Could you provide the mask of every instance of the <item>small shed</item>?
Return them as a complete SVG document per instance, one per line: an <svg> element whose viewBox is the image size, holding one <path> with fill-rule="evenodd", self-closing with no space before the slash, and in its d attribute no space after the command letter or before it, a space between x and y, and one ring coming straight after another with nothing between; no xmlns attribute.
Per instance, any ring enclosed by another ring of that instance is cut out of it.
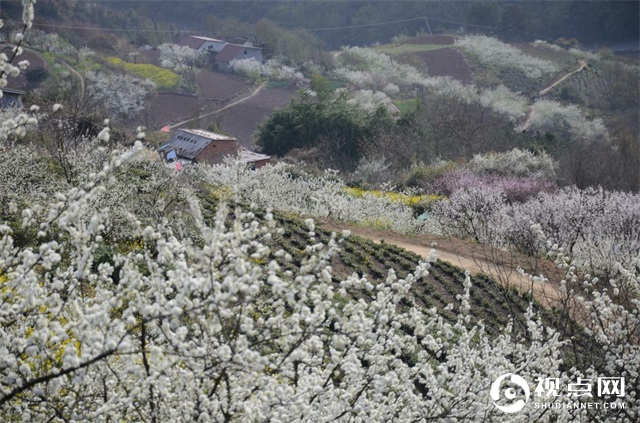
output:
<svg viewBox="0 0 640 423"><path fill-rule="evenodd" d="M215 56L215 65L218 70L222 72L231 72L230 62L234 60L247 59L252 59L256 60L261 64L263 60L262 50L261 48L249 45L226 44L222 50Z"/></svg>
<svg viewBox="0 0 640 423"><path fill-rule="evenodd" d="M258 153L243 149L238 150L238 157L240 162L245 163L252 166L253 169L257 169L262 167L267 164L268 164L271 158L270 156Z"/></svg>
<svg viewBox="0 0 640 423"><path fill-rule="evenodd" d="M166 155L174 151L179 159L185 159L191 162L221 163L227 155L235 156L238 150L238 146L236 138L208 131L197 129L178 129L172 136L168 142L160 148L160 152Z"/></svg>
<svg viewBox="0 0 640 423"><path fill-rule="evenodd" d="M11 109L22 109L23 107L22 96L25 92L21 90L6 88L2 88L2 96L0 99L0 110Z"/></svg>

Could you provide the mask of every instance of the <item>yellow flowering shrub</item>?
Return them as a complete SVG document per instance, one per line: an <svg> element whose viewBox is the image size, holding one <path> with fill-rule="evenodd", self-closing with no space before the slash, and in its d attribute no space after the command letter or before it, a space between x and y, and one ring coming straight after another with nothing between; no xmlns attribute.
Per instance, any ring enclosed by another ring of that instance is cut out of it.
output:
<svg viewBox="0 0 640 423"><path fill-rule="evenodd" d="M139 77L151 80L155 84L158 89L169 89L177 87L180 82L180 76L173 72L173 71L149 64L138 64L130 63L116 57L108 57L106 60L109 65L120 67L124 68L127 71L134 74Z"/></svg>
<svg viewBox="0 0 640 423"><path fill-rule="evenodd" d="M393 202L400 203L409 206L415 206L422 202L426 202L431 203L444 198L444 197L436 195L410 195L394 192L385 192L377 190L366 190L356 187L345 187L344 190L348 195L359 198L363 197L368 194L373 196L386 198Z"/></svg>

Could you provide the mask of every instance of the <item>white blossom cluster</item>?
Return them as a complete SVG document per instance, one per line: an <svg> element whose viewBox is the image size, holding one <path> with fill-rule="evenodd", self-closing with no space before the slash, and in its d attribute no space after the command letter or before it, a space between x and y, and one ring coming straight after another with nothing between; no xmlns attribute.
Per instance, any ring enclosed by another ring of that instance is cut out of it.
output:
<svg viewBox="0 0 640 423"><path fill-rule="evenodd" d="M27 203L36 202L38 203L50 198L58 191L63 190L65 186L61 178L52 177L51 171L44 157L36 151L30 148L22 146L15 146L10 149L0 149L0 160L4 163L0 167L0 179L2 183L2 190L0 190L0 210L7 210L11 202Z"/></svg>
<svg viewBox="0 0 640 423"><path fill-rule="evenodd" d="M600 118L589 119L574 105L564 106L557 102L543 99L535 102L534 106L529 106L528 99L502 85L491 88L481 89L472 85L467 85L448 77L432 77L424 75L412 66L398 63L387 55L370 48L354 47L345 47L334 55L336 66L333 72L335 77L347 82L357 89L352 100L366 109L374 109L376 105L388 103L384 96L393 97L402 91L413 90L417 87L425 88L432 94L448 97L454 97L468 103L477 103L510 120L518 130L548 131L568 140L583 139L594 141L607 137L607 129ZM481 60L495 65L518 68L534 79L558 71L557 67L551 62L526 55L516 48L489 37L479 36L469 36L458 40L458 45L479 55ZM529 111L529 117L522 123Z"/></svg>
<svg viewBox="0 0 640 423"><path fill-rule="evenodd" d="M162 67L173 70L184 78L188 84L195 84L194 80L196 69L204 64L207 56L206 52L194 49L188 46L183 46L175 44L165 43L158 47L160 63Z"/></svg>
<svg viewBox="0 0 640 423"><path fill-rule="evenodd" d="M87 72L88 89L92 97L106 108L108 112L124 119L129 119L139 114L145 107L145 97L156 88L154 83L149 80L136 78L127 74L122 74L102 72Z"/></svg>
<svg viewBox="0 0 640 423"><path fill-rule="evenodd" d="M565 52L566 50L562 47L556 44L550 43L546 41L542 40L536 40L530 44L537 47L541 47L557 52Z"/></svg>
<svg viewBox="0 0 640 423"><path fill-rule="evenodd" d="M113 240L128 240L136 226L136 221L144 225L165 219L184 231L190 231L189 222L180 213L186 200L186 194L179 180L175 178L174 171L166 168L154 152L146 151L119 167L103 183L108 189L95 195L90 203L94 211L100 210L105 213L105 227L102 231ZM45 152L27 146L17 146L0 152L0 159L4 163L0 167L0 178L3 182L4 189L0 192L0 211L7 210L11 203L41 207L57 192L70 189L70 182L55 171L59 163ZM96 140L86 139L75 148L69 150L65 157L65 162L74 178L72 184L82 186L90 182L92 177L102 171L102 163L109 159L110 152Z"/></svg>
<svg viewBox="0 0 640 423"><path fill-rule="evenodd" d="M474 172L505 175L529 176L548 179L555 180L558 164L547 152L535 153L528 150L523 150L515 148L509 151L500 153L477 154L468 162L467 166Z"/></svg>
<svg viewBox="0 0 640 423"><path fill-rule="evenodd" d="M334 54L335 68L333 72L335 77L348 82L358 88L379 91L391 96L395 95L401 90L411 88L415 85L423 85L425 76L414 67L396 62L388 55L378 52L371 48L357 47L344 47Z"/></svg>
<svg viewBox="0 0 640 423"><path fill-rule="evenodd" d="M507 204L503 193L496 189L484 187L456 191L450 198L435 205L432 216L438 231L465 238L472 238L479 242L532 254L548 253L552 248L561 248L579 268L592 274L620 276L619 266L637 277L640 273L640 195L620 192L611 192L600 189L581 190L571 186L554 193L543 193L523 203Z"/></svg>
<svg viewBox="0 0 640 423"><path fill-rule="evenodd" d="M19 138L25 135L27 130L34 128L37 124L37 120L34 116L16 110L8 109L0 111L0 148L4 142L13 138Z"/></svg>
<svg viewBox="0 0 640 423"><path fill-rule="evenodd" d="M543 193L523 203L508 204L502 192L485 186L476 190L459 190L447 199L436 203L427 224L416 220L410 207L384 197L366 194L360 199L345 194L344 182L332 175L317 177L301 175L284 165L268 166L253 172L231 162L212 166L205 165L197 167L194 177L216 187L232 187L239 200L267 208L309 216L355 222L363 225L391 229L403 233L432 233L449 234L465 238L470 237L482 243L515 249L526 253L539 254L548 252L548 247L532 229L531 224L538 224L545 235L544 239L565 249L576 263L592 272L616 273L617 262L627 269L633 269L640 256L640 208L638 195L597 190L583 190L568 188L552 193ZM494 158L478 157L471 162L489 172L501 171L508 160L521 156L531 162L512 167L514 172L524 172L530 175L554 173L555 165L542 155L539 159L517 150Z"/></svg>
<svg viewBox="0 0 640 423"><path fill-rule="evenodd" d="M391 168L391 164L384 156L379 158L361 158L353 174L354 177L362 179L364 181L371 183L379 183L388 182L384 178L388 175Z"/></svg>
<svg viewBox="0 0 640 423"><path fill-rule="evenodd" d="M409 65L399 64L386 54L378 52L371 48L355 47L345 47L335 55L337 68L333 71L336 77L345 80L362 91L373 94L366 96L361 95L366 104L371 104L371 97L379 92L391 96L395 96L402 90L413 89L417 87L423 87L437 95L456 97L468 103L477 102L514 122L525 116L528 107L526 98L502 85L487 89L479 89L472 85L467 85L448 77L432 77L421 74L417 69Z"/></svg>
<svg viewBox="0 0 640 423"><path fill-rule="evenodd" d="M526 315L527 340L512 337L510 326L501 334L487 335L482 322L471 322L469 292L474 289L467 275L457 321L450 323L435 309L397 306L412 303L412 288L425 279L430 267L428 260L402 280L391 269L385 282L375 284L355 274L335 283L329 259L340 249L340 238L333 236L326 245L313 239L314 221L307 220L310 237L301 262L285 272L274 258L287 258L284 250L272 251L268 242L278 230L270 213L259 219L249 210L231 210L221 202L214 218L205 223L198 200L190 195L187 204L199 234L197 242L160 218L151 226L141 225L132 214L132 237L140 241L131 249L114 252L111 261L98 261L100 250L109 245L107 213L96 202L110 191L122 189L110 182L122 166L145 151L139 143L131 151L111 158L99 171L88 174L82 185L53 195L48 203L35 208L13 207L2 215L22 225L0 224L0 415L3 419L44 420L62 415L67 419L97 421L137 419L163 421L273 420L406 421L427 420L556 421L567 422L591 417L590 410L540 409L529 407L514 415L502 414L489 399L489 385L500 375L513 372L533 382L541 374L560 378L565 382L595 375L595 369L562 369L560 336L539 322L530 310ZM603 321L595 316L584 324L607 349L606 370L618 376L622 370L632 385L636 379L638 346L628 342L628 332L639 319L605 296L582 299L583 306L615 317ZM236 167L221 165L196 170L218 181L227 177L237 195L247 195L248 189L264 190L267 184L249 187L248 172ZM272 184L296 185L280 171L260 174ZM34 230L38 235L28 244L16 244L15 233ZM297 194L292 189L262 193L281 198ZM630 396L628 417L619 421L634 420L636 400ZM620 360L631 360L631 364L623 367Z"/></svg>
<svg viewBox="0 0 640 423"><path fill-rule="evenodd" d="M198 166L196 170L198 178L209 184L220 187L232 187L239 200L253 203L262 208L268 208L315 217L324 217L363 224L378 226L404 233L416 233L421 230L422 224L414 218L410 208L402 204L383 197L367 194L360 198L354 198L345 192L345 182L328 173L320 177L295 174L284 164L263 167L255 171L248 170L245 166L230 162L212 166L206 165Z"/></svg>
<svg viewBox="0 0 640 423"><path fill-rule="evenodd" d="M263 64L262 68L262 72L269 77L276 80L298 82L296 81L301 81L305 78L302 73L294 67L286 65L280 60L277 58L273 58L268 60Z"/></svg>
<svg viewBox="0 0 640 423"><path fill-rule="evenodd" d="M607 138L608 132L601 118L588 119L577 106L572 104L566 106L555 101L542 99L537 101L533 104L530 116L527 123L519 129L529 129L544 132L550 132L555 134L570 141L581 140L585 140L591 142L601 141Z"/></svg>
<svg viewBox="0 0 640 423"><path fill-rule="evenodd" d="M383 92L367 90L358 90L352 93L348 101L349 104L357 105L364 110L370 113L375 112L379 107L389 107L392 103L391 99Z"/></svg>
<svg viewBox="0 0 640 423"><path fill-rule="evenodd" d="M163 201L156 187L168 184L166 169L137 141L129 151L113 153L94 146L73 159L78 175L75 185L60 185L48 158L14 146L8 154L18 154L18 163L0 160L0 182L15 194L0 203L0 421L8 421L372 421L613 421L638 421L640 301L635 290L625 304L595 288L597 279L577 276L563 250L551 245L559 263L567 264L567 281L581 281L581 295L576 297L581 324L594 342L595 366L569 367L560 354L566 341L536 318L531 306L524 316L526 339L514 337L510 325L501 333L488 335L482 322L470 318L472 281L466 276L460 309L446 308L458 317L450 323L438 309L423 309L413 301L412 289L424 282L436 253L402 279L391 269L386 280L374 283L355 274L337 280L330 264L342 241L335 234L324 244L314 239L314 222L308 218L309 240L298 263L282 250L274 250L270 241L281 232L268 210L259 219L253 211L219 204L215 216L203 219L203 208L193 191L204 183L233 190L237 200L250 201L264 208L276 203L292 212L360 221L383 214L401 226L407 210L381 198L345 199L342 183L329 175L319 178L291 174L282 166L266 167L254 172L233 164L202 166L184 174L195 179L182 187L181 204L199 235L184 231L179 221L171 221L158 209L150 214L138 197ZM541 375L560 378L565 384L577 377L614 376L627 378L627 409L615 415L602 410L526 407L518 414L503 414L488 397L491 383L504 373L515 373L531 382ZM618 218L601 233L634 238L638 198L596 191L588 193L567 191L554 211L572 214L563 221L578 241L586 236L585 229ZM121 213L128 243L112 234L114 203L122 203L126 211ZM25 27L33 21L33 0L23 0ZM639 285L640 279L621 262L617 273ZM417 229L408 218L404 230ZM33 171L32 181L19 181ZM564 283L567 299L573 288ZM490 214L496 204L488 204L485 211ZM546 231L544 221L534 232Z"/></svg>
<svg viewBox="0 0 640 423"><path fill-rule="evenodd" d="M566 49L560 46L555 44L549 43L543 40L537 40L530 44L534 45L533 46L545 48L557 52L564 53L568 53L578 58L587 60L591 62L596 62L602 59L599 54L576 48L572 48Z"/></svg>
<svg viewBox="0 0 640 423"><path fill-rule="evenodd" d="M23 51L20 45L24 38L24 31L15 35L14 38L17 44L9 55L5 53L0 53L0 96L2 96L2 89L7 86L7 78L10 76L18 76L23 69L28 65L28 61L21 61L17 64L13 64L11 59L19 58ZM22 112L9 117L5 115L0 124L0 148L9 137L22 137L26 132L27 127L35 125L37 123L34 118ZM35 0L22 0L23 10L22 20L25 29L31 29L34 16L34 6ZM0 28L4 25L0 19ZM15 56L10 58L9 56Z"/></svg>
<svg viewBox="0 0 640 423"><path fill-rule="evenodd" d="M48 33L44 31L36 29L33 29L28 32L25 39L29 46L38 50L52 53L64 57L73 57L77 55L78 51L75 47L64 41L57 33Z"/></svg>
<svg viewBox="0 0 640 423"><path fill-rule="evenodd" d="M268 60L263 64L253 58L247 59L235 59L230 62L230 66L236 73L257 81L260 77L265 76L280 81L288 81L295 82L304 80L304 75L294 67L283 64L281 60L274 58Z"/></svg>
<svg viewBox="0 0 640 423"><path fill-rule="evenodd" d="M346 47L335 54L336 68L333 72L335 77L347 82L368 95L359 94L359 98L365 107L371 107L372 97L376 96L380 97L379 92L392 97L403 91L412 90L421 87L425 88L433 94L458 98L468 103L477 102L499 114L504 116L514 123L524 117L528 109L527 99L518 93L512 92L506 87L501 85L493 88L480 89L472 85L466 85L449 77L432 77L424 75L412 66L398 63L386 54L378 52L371 48L353 47Z"/></svg>
<svg viewBox="0 0 640 423"><path fill-rule="evenodd" d="M526 98L520 94L512 91L502 85L492 88L480 89L472 85L465 85L458 81L447 77L429 77L424 80L424 85L431 93L442 96L457 98L469 104L473 103L477 103L508 119L515 124L526 115L528 108L528 103Z"/></svg>
<svg viewBox="0 0 640 423"><path fill-rule="evenodd" d="M258 80L262 75L262 64L257 60L253 58L246 59L236 59L232 60L229 64L231 68L236 73L252 80Z"/></svg>
<svg viewBox="0 0 640 423"><path fill-rule="evenodd" d="M552 62L525 54L517 48L491 37L470 35L456 40L456 45L473 54L484 64L501 67L517 69L530 79L537 79L547 74L551 74L559 71L558 67Z"/></svg>

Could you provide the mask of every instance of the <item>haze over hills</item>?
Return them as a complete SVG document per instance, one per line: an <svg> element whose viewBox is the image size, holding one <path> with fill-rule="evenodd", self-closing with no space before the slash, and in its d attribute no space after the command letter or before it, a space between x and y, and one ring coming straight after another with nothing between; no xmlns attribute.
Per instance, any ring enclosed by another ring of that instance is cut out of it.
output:
<svg viewBox="0 0 640 423"><path fill-rule="evenodd" d="M183 29L207 29L207 16L214 15L219 18L234 18L241 22L253 23L265 17L289 29L307 29L355 26L342 30L317 31L313 33L333 49L345 45L360 45L387 41L399 34L411 35L420 31L427 31L427 23L421 17L431 18L429 25L433 32L454 32L462 28L473 31L478 30L509 39L520 40L575 38L585 44L609 42L637 41L640 12L637 2L627 1L507 2L388 2L381 1L365 2L333 1L329 2L248 2L244 1L216 2L177 2L165 1L154 6L155 16L174 23ZM129 8L148 11L148 5L128 2L105 2L122 10ZM367 28L368 24L404 20L409 21L390 23Z"/></svg>

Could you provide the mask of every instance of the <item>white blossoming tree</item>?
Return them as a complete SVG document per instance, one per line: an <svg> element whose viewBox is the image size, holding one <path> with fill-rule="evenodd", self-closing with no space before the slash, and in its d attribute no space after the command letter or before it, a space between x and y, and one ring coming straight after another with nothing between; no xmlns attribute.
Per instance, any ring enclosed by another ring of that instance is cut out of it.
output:
<svg viewBox="0 0 640 423"><path fill-rule="evenodd" d="M456 41L456 45L473 54L483 63L490 65L516 69L523 73L527 78L536 79L544 75L548 75L558 71L558 67L552 62L525 54L517 48L502 42L494 38L480 35L462 37Z"/></svg>
<svg viewBox="0 0 640 423"><path fill-rule="evenodd" d="M303 75L299 70L294 67L285 65L282 61L276 58L269 59L263 64L253 58L248 59L235 59L230 62L230 67L237 73L256 81L262 76L266 76L275 80L296 82L304 79Z"/></svg>
<svg viewBox="0 0 640 423"><path fill-rule="evenodd" d="M560 137L569 141L583 140L589 142L606 141L608 134L607 130L601 118L588 119L576 105L569 105L565 106L555 101L549 100L538 100L533 104L531 114L528 121L519 129L524 130L528 130L547 131L556 134Z"/></svg>
<svg viewBox="0 0 640 423"><path fill-rule="evenodd" d="M195 91L197 88L196 75L199 67L203 65L206 58L206 52L200 51L187 46L183 46L175 44L165 43L158 47L160 55L160 66L167 68L172 69L182 77L186 88L190 91Z"/></svg>
<svg viewBox="0 0 640 423"><path fill-rule="evenodd" d="M154 90L155 86L152 81L148 80L139 79L126 74L117 74L102 72L88 72L86 76L89 82L88 87L90 99L95 103L104 107L106 113L112 116L116 116L124 120L130 119L138 115L145 107L145 97Z"/></svg>

